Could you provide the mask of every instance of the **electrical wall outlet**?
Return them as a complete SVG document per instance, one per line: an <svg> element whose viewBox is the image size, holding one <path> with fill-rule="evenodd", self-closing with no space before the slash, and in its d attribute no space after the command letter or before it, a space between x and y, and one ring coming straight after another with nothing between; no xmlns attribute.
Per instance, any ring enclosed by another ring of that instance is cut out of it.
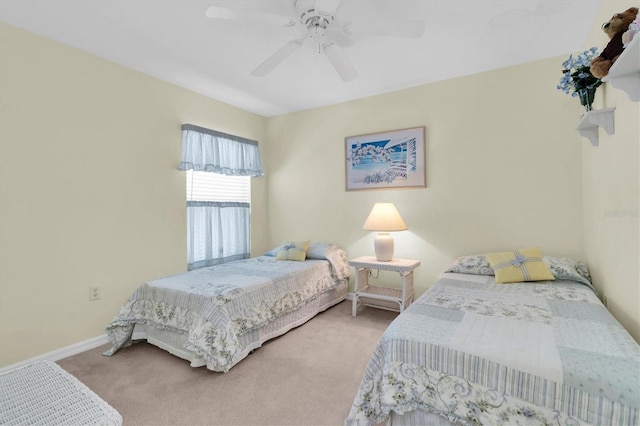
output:
<svg viewBox="0 0 640 426"><path fill-rule="evenodd" d="M100 299L101 294L100 291L100 287L95 285L89 287L89 300L91 301Z"/></svg>

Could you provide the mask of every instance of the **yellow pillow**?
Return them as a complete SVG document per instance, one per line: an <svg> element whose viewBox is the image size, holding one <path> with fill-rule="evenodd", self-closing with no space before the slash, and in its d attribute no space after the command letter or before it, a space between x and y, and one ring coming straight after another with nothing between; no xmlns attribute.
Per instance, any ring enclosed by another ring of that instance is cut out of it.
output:
<svg viewBox="0 0 640 426"><path fill-rule="evenodd" d="M279 251L275 259L281 260L304 261L306 258L306 253L308 249L310 244L310 240L302 242L289 242L283 243L282 250Z"/></svg>
<svg viewBox="0 0 640 426"><path fill-rule="evenodd" d="M521 249L508 252L492 253L485 255L494 271L496 283L506 283L532 281L551 280L555 279L553 275L542 259L541 250L538 246L534 248Z"/></svg>

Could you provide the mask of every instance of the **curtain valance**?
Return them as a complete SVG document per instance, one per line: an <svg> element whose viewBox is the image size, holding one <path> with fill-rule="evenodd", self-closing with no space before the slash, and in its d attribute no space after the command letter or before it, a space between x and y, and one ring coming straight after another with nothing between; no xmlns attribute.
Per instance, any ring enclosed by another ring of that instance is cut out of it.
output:
<svg viewBox="0 0 640 426"><path fill-rule="evenodd" d="M177 169L188 170L212 172L228 175L245 176L263 176L263 171L257 141L244 138L189 124L182 124L182 160Z"/></svg>

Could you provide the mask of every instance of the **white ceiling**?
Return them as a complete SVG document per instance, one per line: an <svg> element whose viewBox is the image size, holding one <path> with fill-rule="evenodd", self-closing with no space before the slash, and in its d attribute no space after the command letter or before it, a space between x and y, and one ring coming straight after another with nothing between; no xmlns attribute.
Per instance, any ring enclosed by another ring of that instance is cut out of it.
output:
<svg viewBox="0 0 640 426"><path fill-rule="evenodd" d="M211 5L295 16L292 0L0 0L0 20L221 101L264 116L272 116L341 102L460 76L570 53L581 50L603 0L341 0L336 20L354 23L351 41L341 47L360 74L355 80L343 82L325 56L317 53L311 46L302 46L265 77L255 77L249 74L256 66L289 41L304 35L304 29L207 18L204 11ZM356 24L385 21L385 19L417 19L426 22L426 31L420 39L373 36L364 36L355 32ZM317 0L319 6L331 0Z"/></svg>

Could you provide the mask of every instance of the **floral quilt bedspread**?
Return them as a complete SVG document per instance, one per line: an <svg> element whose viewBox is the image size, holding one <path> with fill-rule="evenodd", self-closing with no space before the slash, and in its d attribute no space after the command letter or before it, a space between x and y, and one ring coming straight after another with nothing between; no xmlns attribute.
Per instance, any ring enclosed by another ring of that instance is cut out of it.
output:
<svg viewBox="0 0 640 426"><path fill-rule="evenodd" d="M391 323L374 350L345 424L350 425L366 425L385 422L391 410L400 414L417 409L441 415L455 424L512 425L520 424L565 425L593 424L600 425L635 425L640 423L640 347L599 301L592 289L582 283L560 280L531 283L495 284L494 276L445 273L437 283Z"/></svg>
<svg viewBox="0 0 640 426"><path fill-rule="evenodd" d="M295 310L338 285L348 277L349 270L345 251L332 249L327 260L309 259L303 262L282 261L266 256L203 268L159 279L141 285L124 304L106 330L107 337L114 346L103 354L111 356L120 348L130 345L135 324L148 324L160 329L167 329L180 333L188 334L186 348L205 358L216 371L226 371L242 358L243 349L237 337L264 325L282 315Z"/></svg>

